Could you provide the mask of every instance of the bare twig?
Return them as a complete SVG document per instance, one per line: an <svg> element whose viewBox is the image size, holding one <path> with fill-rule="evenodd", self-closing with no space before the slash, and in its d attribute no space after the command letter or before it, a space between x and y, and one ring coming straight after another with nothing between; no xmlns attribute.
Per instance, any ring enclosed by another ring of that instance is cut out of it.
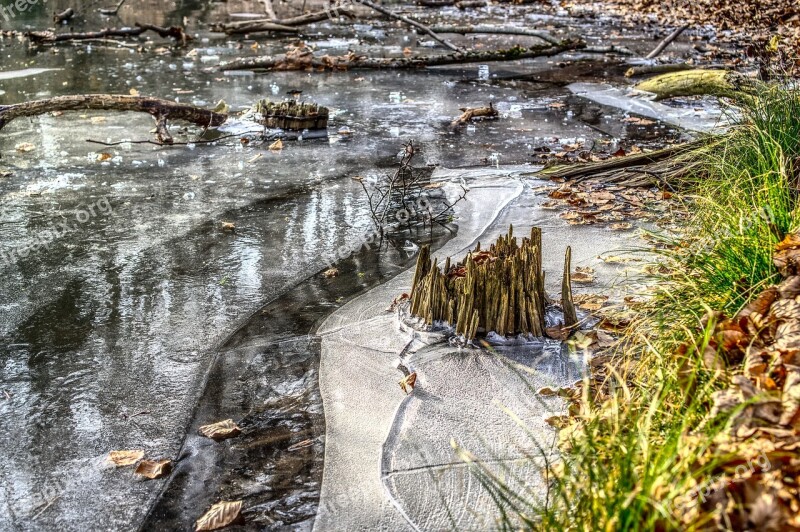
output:
<svg viewBox="0 0 800 532"><path fill-rule="evenodd" d="M452 50L457 52L461 51L461 49L440 36L428 27L419 22L394 12L370 1L371 0L354 0L354 1L388 16L397 19L422 31L427 34L432 38Z"/></svg>
<svg viewBox="0 0 800 532"><path fill-rule="evenodd" d="M691 26L687 24L684 24L676 29L664 39L663 39L655 49L646 56L647 59L653 59L662 53L664 49L668 46L687 29Z"/></svg>
<svg viewBox="0 0 800 532"><path fill-rule="evenodd" d="M119 10L125 2L127 0L120 0L114 8L101 8L97 10L103 15L110 16L115 16L118 14Z"/></svg>
<svg viewBox="0 0 800 532"><path fill-rule="evenodd" d="M460 26L452 25L436 25L429 28L436 33L478 34L517 35L535 37L543 40L552 44L559 44L561 41L551 35L547 32L535 30L530 30L522 28L505 27L501 26L475 25Z"/></svg>

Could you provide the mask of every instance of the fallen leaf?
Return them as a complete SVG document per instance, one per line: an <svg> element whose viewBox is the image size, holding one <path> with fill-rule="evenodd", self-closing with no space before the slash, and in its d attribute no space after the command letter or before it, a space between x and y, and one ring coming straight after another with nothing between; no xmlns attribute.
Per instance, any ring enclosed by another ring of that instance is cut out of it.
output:
<svg viewBox="0 0 800 532"><path fill-rule="evenodd" d="M138 475L143 476L149 479L157 479L169 474L172 468L172 464L170 460L161 460L157 461L147 460L142 460L137 467L134 473Z"/></svg>
<svg viewBox="0 0 800 532"><path fill-rule="evenodd" d="M20 143L15 146L15 150L18 152L22 153L26 153L32 151L36 149L35 145L31 143L26 142L24 143Z"/></svg>
<svg viewBox="0 0 800 532"><path fill-rule="evenodd" d="M573 282L580 283L590 283L594 281L594 270L589 267L577 267L574 272L570 277Z"/></svg>
<svg viewBox="0 0 800 532"><path fill-rule="evenodd" d="M549 387L544 387L539 390L538 390L537 394L543 396L554 396L558 394L558 392Z"/></svg>
<svg viewBox="0 0 800 532"><path fill-rule="evenodd" d="M129 90L129 94L132 96L139 96L140 94L138 90L134 88L132 88Z"/></svg>
<svg viewBox="0 0 800 532"><path fill-rule="evenodd" d="M95 116L90 118L90 123L95 125L103 123L106 121L106 117L102 116Z"/></svg>
<svg viewBox="0 0 800 532"><path fill-rule="evenodd" d="M268 149L272 151L281 151L283 148L283 143L281 139L278 139L270 145Z"/></svg>
<svg viewBox="0 0 800 532"><path fill-rule="evenodd" d="M225 420L211 424L202 426L198 429L200 434L213 440L218 441L237 436L241 433L241 430L232 419L227 419Z"/></svg>
<svg viewBox="0 0 800 532"><path fill-rule="evenodd" d="M575 294L573 297L573 302L581 309L589 311L595 311L600 310L608 299L608 296L597 294Z"/></svg>
<svg viewBox="0 0 800 532"><path fill-rule="evenodd" d="M416 372L413 372L398 382L402 390L407 394L414 389L417 377Z"/></svg>
<svg viewBox="0 0 800 532"><path fill-rule="evenodd" d="M244 519L241 514L242 504L242 500L238 501L222 501L215 504L199 519L195 522L196 528L196 532L217 530L228 526L232 524L243 524Z"/></svg>
<svg viewBox="0 0 800 532"><path fill-rule="evenodd" d="M107 461L117 467L122 467L134 465L139 461L143 459L145 454L143 450L123 450L119 451L110 451Z"/></svg>
<svg viewBox="0 0 800 532"><path fill-rule="evenodd" d="M98 162L102 162L107 161L113 158L113 154L105 152L102 152L98 154L96 159Z"/></svg>
<svg viewBox="0 0 800 532"><path fill-rule="evenodd" d="M226 231L235 231L236 227L234 223L230 222L222 222L221 225L221 230Z"/></svg>
<svg viewBox="0 0 800 532"><path fill-rule="evenodd" d="M627 222L623 222L619 223L614 223L609 225L610 230L628 230L632 228L633 226L631 223Z"/></svg>
<svg viewBox="0 0 800 532"><path fill-rule="evenodd" d="M329 278L333 278L338 276L339 275L339 271L338 269L334 267L327 270L323 273L324 277Z"/></svg>

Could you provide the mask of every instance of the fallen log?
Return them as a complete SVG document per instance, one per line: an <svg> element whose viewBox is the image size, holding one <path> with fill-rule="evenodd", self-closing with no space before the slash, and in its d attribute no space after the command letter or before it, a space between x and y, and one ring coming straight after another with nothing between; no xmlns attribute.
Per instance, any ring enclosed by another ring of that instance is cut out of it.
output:
<svg viewBox="0 0 800 532"><path fill-rule="evenodd" d="M503 27L483 25L468 25L464 26L448 25L438 25L436 26L431 26L431 30L437 33L475 34L517 35L535 37L543 40L552 44L559 44L561 41L551 35L547 32L535 30L530 30L522 28Z"/></svg>
<svg viewBox="0 0 800 532"><path fill-rule="evenodd" d="M497 50L468 51L459 53L429 56L419 56L388 58L367 57L358 55L352 52L342 56L314 56L311 50L305 47L299 47L291 50L284 55L241 58L218 65L216 70L293 70L324 71L358 69L419 69L429 67L462 64L519 60L531 58L553 56L567 51L579 49L586 45L581 41L568 40L556 45L543 45L526 48L517 46L509 49Z"/></svg>
<svg viewBox="0 0 800 532"><path fill-rule="evenodd" d="M696 69L663 74L643 81L635 85L635 89L655 94L655 100L660 100L677 97L705 95L732 97L753 91L756 81L734 71Z"/></svg>
<svg viewBox="0 0 800 532"><path fill-rule="evenodd" d="M186 34L183 28L178 26L173 26L166 28L153 25L136 23L134 28L115 28L105 29L95 32L61 33L56 33L52 31L34 31L21 33L27 38L34 43L50 43L98 39L102 39L112 37L137 37L148 31L153 31L163 38L172 38L184 45L193 39L190 35Z"/></svg>
<svg viewBox="0 0 800 532"><path fill-rule="evenodd" d="M172 144L173 140L168 130L167 120L180 120L189 122L205 128L218 126L225 122L227 115L208 110L163 99L137 96L100 94L80 95L63 96L8 105L0 105L0 129L16 118L35 116L53 112L94 110L143 112L152 115L156 122L157 139L163 144Z"/></svg>

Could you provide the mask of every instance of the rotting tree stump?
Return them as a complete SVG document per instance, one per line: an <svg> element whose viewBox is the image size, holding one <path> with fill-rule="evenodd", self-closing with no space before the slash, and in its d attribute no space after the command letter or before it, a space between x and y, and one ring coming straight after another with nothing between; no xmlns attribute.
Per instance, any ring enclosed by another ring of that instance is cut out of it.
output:
<svg viewBox="0 0 800 532"><path fill-rule="evenodd" d="M428 327L438 322L454 326L456 335L463 335L467 341L474 339L480 331L485 334L492 331L501 336L521 334L541 337L545 335L545 308L549 301L545 291L545 275L542 269L542 234L540 228L533 227L529 237L524 237L519 245L513 234L513 226L509 226L508 235L502 236L487 250L481 250L480 242L460 263L452 264L449 256L445 261L444 268L440 270L436 259L431 259L429 246L423 246L419 253L410 296L410 313L424 321ZM568 246L565 258L564 279L562 286L562 305L564 309L564 329L573 329L579 323L573 302L570 278L571 251Z"/></svg>
<svg viewBox="0 0 800 532"><path fill-rule="evenodd" d="M260 100L254 105L253 111L261 117L255 118L257 122L269 128L282 129L288 131L316 130L327 129L329 113L328 108L312 103L301 103L293 100L277 103L266 100Z"/></svg>

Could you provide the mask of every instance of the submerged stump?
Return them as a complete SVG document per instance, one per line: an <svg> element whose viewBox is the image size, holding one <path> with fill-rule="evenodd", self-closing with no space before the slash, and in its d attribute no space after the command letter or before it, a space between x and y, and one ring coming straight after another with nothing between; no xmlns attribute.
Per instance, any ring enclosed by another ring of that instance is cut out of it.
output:
<svg viewBox="0 0 800 532"><path fill-rule="evenodd" d="M541 256L541 229L533 228L529 237L523 238L520 245L514 236L512 226L506 236L502 236L487 250L481 250L480 244L459 263L451 265L449 257L441 270L435 259L431 260L429 247L423 247L419 255L411 293L411 314L422 318L429 326L436 322L444 322L455 326L456 334L463 335L467 340L474 339L479 330L486 332L493 331L500 335L521 334L543 335L545 328L544 312L545 308L544 279Z"/></svg>
<svg viewBox="0 0 800 532"><path fill-rule="evenodd" d="M266 127L288 131L318 130L327 129L328 123L329 111L327 107L320 106L314 103L303 103L292 100L279 103L271 102L267 100L259 100L252 109L260 116L256 121Z"/></svg>
<svg viewBox="0 0 800 532"><path fill-rule="evenodd" d="M439 267L437 259L432 259L429 246L423 246L419 253L410 296L410 313L424 321L428 327L438 322L455 327L455 333L471 341L480 332L484 334L492 331L502 336L521 334L540 337L546 335L545 309L549 300L545 292L545 275L542 269L542 244L541 229L533 227L529 237L523 237L520 244L514 236L512 225L506 235L501 237L487 250L481 250L480 242L461 262L452 265L449 256L445 261L443 269ZM565 327L574 327L578 321L572 299L572 290L570 282L570 249L567 248L562 293Z"/></svg>

